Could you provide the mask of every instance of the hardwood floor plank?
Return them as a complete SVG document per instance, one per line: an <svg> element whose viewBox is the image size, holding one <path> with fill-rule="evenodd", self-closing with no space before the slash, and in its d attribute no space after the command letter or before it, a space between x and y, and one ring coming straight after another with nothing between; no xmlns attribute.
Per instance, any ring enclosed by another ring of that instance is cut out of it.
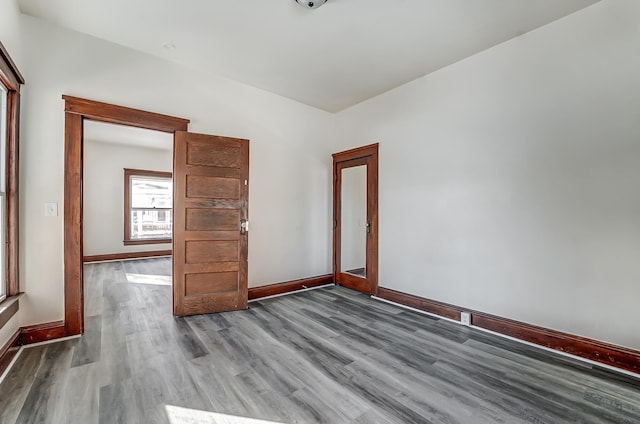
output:
<svg viewBox="0 0 640 424"><path fill-rule="evenodd" d="M120 423L141 422L137 420L138 416L136 412L137 404L131 401L136 399L136 394L133 388L132 382L129 378L100 388L99 397L99 414L98 416L100 424Z"/></svg>
<svg viewBox="0 0 640 424"><path fill-rule="evenodd" d="M250 303L250 310L175 319L171 314L171 287L165 284L171 273L171 258L153 258L148 260L85 264L86 333L82 339L26 348L0 387L0 423L88 423L147 422L171 424L167 410L195 417L204 411L284 423L457 423L461 424L582 423L640 423L640 380L443 320L372 300L366 295L340 287L329 287Z"/></svg>
<svg viewBox="0 0 640 424"><path fill-rule="evenodd" d="M192 359L208 355L209 352L194 332L188 322L188 321L181 317L177 317L175 320L177 335L176 340L182 351L187 359Z"/></svg>
<svg viewBox="0 0 640 424"><path fill-rule="evenodd" d="M59 405L55 408L55 412L50 418L48 422L57 423L63 423L68 422L94 424L98 424L98 416L95 412L99 407L99 394L100 390L97 381L97 367L93 363L88 365L72 367L66 374L59 391L65 395L58 399Z"/></svg>
<svg viewBox="0 0 640 424"><path fill-rule="evenodd" d="M45 348L30 348L23 351L18 361L8 373L0 387L0 412L2 420L0 422L5 423L14 423L19 415L32 386L38 372L44 360ZM12 396L5 394L5 390L11 390Z"/></svg>
<svg viewBox="0 0 640 424"><path fill-rule="evenodd" d="M60 404L58 401L63 394L61 388L65 375L69 368L74 345L77 344L77 340L68 341L48 344L41 347L44 351L43 359L34 379L16 422L21 423L34 423L47 422L56 414L56 410Z"/></svg>
<svg viewBox="0 0 640 424"><path fill-rule="evenodd" d="M79 341L73 352L71 367L76 367L99 361L101 353L102 325L102 317L99 315L85 317L85 334Z"/></svg>

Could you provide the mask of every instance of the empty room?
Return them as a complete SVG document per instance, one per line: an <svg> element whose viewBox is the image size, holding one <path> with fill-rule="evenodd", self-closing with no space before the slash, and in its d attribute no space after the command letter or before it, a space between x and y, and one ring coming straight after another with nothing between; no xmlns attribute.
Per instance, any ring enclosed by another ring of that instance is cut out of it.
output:
<svg viewBox="0 0 640 424"><path fill-rule="evenodd" d="M640 2L633 0L221 0L169 1L0 0L0 423L463 423L640 423L640 135Z"/></svg>

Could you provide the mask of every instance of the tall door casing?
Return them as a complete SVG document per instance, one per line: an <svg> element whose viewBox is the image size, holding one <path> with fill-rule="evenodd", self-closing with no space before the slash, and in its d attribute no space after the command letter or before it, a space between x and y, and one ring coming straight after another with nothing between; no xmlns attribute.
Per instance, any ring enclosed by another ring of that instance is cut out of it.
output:
<svg viewBox="0 0 640 424"><path fill-rule="evenodd" d="M249 140L182 132L176 132L174 151L173 293L174 316L182 316L227 311L247 308L248 294L248 233L241 230L241 222L248 219Z"/></svg>
<svg viewBox="0 0 640 424"><path fill-rule="evenodd" d="M370 294L376 295L378 290L378 147L377 143L333 154L333 212L334 220L333 243L333 257L334 281L338 285ZM361 166L366 166L366 226L362 226L361 230L365 232L366 242L366 263L364 276L353 274L345 271L342 266L342 250L350 247L342 245L342 232L343 228L342 209L342 178L343 170Z"/></svg>

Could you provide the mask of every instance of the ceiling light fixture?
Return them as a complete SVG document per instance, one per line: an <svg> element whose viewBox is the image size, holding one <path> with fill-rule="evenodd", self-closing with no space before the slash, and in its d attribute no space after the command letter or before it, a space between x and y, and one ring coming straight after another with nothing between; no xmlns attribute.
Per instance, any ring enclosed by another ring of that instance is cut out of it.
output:
<svg viewBox="0 0 640 424"><path fill-rule="evenodd" d="M313 1L307 0L295 0L297 3L306 8L311 9L315 9L326 3L327 0L311 0Z"/></svg>

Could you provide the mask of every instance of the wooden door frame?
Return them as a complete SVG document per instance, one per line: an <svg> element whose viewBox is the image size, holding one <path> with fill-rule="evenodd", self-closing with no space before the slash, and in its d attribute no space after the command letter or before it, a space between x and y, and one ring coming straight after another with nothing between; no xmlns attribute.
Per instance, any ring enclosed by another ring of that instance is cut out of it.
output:
<svg viewBox="0 0 640 424"><path fill-rule="evenodd" d="M64 169L64 303L65 307L64 336L78 335L84 333L83 268L83 210L82 195L83 181L84 121L88 120L130 126L174 134L174 143L176 131L186 131L190 120L69 96L63 94L62 98L65 102L65 146Z"/></svg>
<svg viewBox="0 0 640 424"><path fill-rule="evenodd" d="M349 280L351 286L355 288L373 295L377 295L378 287L378 158L379 144L373 144L333 154L333 216L334 220L333 243L333 272L334 282L338 285L342 285L344 280ZM363 165L367 164L367 216L370 222L370 232L367 239L366 256L366 280L371 288L370 291L358 288L358 280L363 280L358 277L351 276L340 271L341 253L341 184L342 180L340 171L345 168Z"/></svg>

